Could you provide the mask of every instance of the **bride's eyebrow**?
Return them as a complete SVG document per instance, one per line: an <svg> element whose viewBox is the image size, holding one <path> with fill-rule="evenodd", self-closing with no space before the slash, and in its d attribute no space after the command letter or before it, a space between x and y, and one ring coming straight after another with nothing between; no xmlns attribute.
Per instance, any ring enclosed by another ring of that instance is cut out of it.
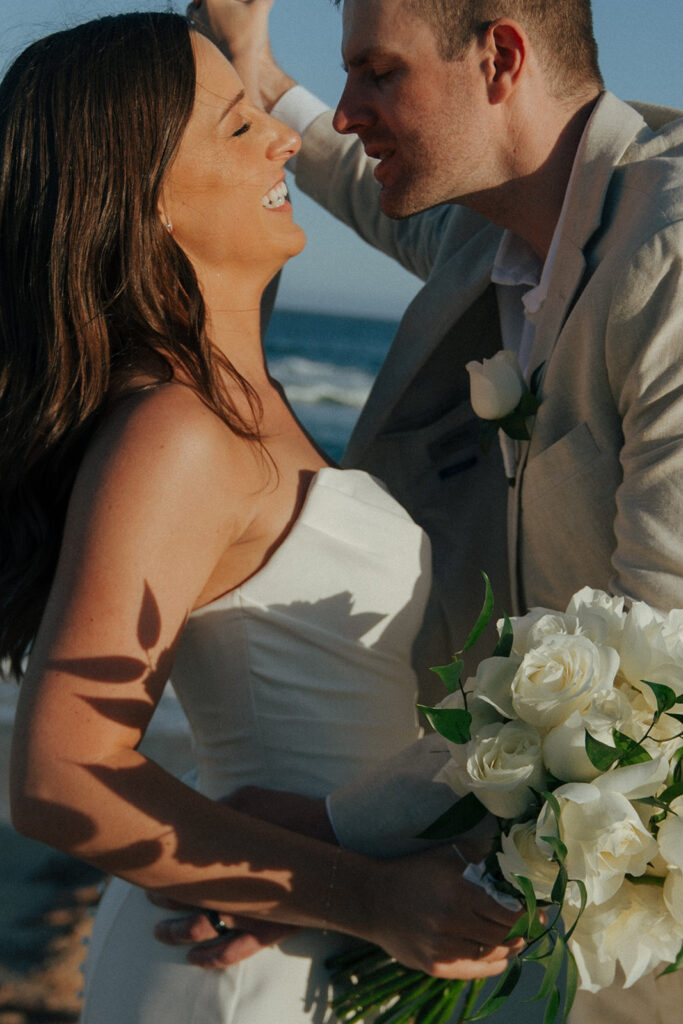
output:
<svg viewBox="0 0 683 1024"><path fill-rule="evenodd" d="M223 120L227 115L239 102L245 98L246 94L244 89L242 89L229 101L226 107L223 111L219 119L219 122Z"/></svg>

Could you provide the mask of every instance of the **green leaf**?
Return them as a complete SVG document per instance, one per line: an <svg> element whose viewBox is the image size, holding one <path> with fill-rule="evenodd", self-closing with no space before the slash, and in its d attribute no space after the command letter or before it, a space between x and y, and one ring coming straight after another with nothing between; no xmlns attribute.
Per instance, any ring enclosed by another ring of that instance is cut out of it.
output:
<svg viewBox="0 0 683 1024"><path fill-rule="evenodd" d="M683 946L682 946L675 961L662 971L658 977L667 974L671 974L683 969Z"/></svg>
<svg viewBox="0 0 683 1024"><path fill-rule="evenodd" d="M668 806L674 800L683 794L683 780L672 785L666 789L659 795L658 802L661 806L663 804Z"/></svg>
<svg viewBox="0 0 683 1024"><path fill-rule="evenodd" d="M540 401L535 395L530 392L526 392L522 396L518 404L516 411L523 417L529 417L535 415L540 405Z"/></svg>
<svg viewBox="0 0 683 1024"><path fill-rule="evenodd" d="M472 717L468 711L458 708L433 708L418 704L418 709L423 712L434 729L448 740L456 744L466 744L470 738L470 728Z"/></svg>
<svg viewBox="0 0 683 1024"><path fill-rule="evenodd" d="M632 884L642 886L646 886L658 888L663 888L665 880L663 877L652 875L642 875L638 876L627 873L624 877Z"/></svg>
<svg viewBox="0 0 683 1024"><path fill-rule="evenodd" d="M545 1010L543 1021L543 1024L554 1024L560 1007L560 991L556 986L550 994Z"/></svg>
<svg viewBox="0 0 683 1024"><path fill-rule="evenodd" d="M619 755L616 749L605 744L593 737L590 733L586 731L585 738L585 747L586 753L593 766L602 772L607 771L616 761Z"/></svg>
<svg viewBox="0 0 683 1024"><path fill-rule="evenodd" d="M639 743L628 736L614 729L613 736L617 750L619 751L619 766L627 766L651 761L652 757Z"/></svg>
<svg viewBox="0 0 683 1024"><path fill-rule="evenodd" d="M528 919L528 925L526 931L526 935L527 941L531 942L539 938L545 930L539 919L536 896L531 881L524 876L518 875L513 875L517 882L524 896L527 909Z"/></svg>
<svg viewBox="0 0 683 1024"><path fill-rule="evenodd" d="M514 440L526 441L530 439L525 417L516 411L498 421L501 429L511 438Z"/></svg>
<svg viewBox="0 0 683 1024"><path fill-rule="evenodd" d="M488 811L473 794L469 794L459 800L425 830L417 836L417 838L434 841L447 841L461 835L477 825L487 816Z"/></svg>
<svg viewBox="0 0 683 1024"><path fill-rule="evenodd" d="M517 920L505 937L505 941L506 943L518 938L525 938L528 934L530 917L528 913L523 913Z"/></svg>
<svg viewBox="0 0 683 1024"><path fill-rule="evenodd" d="M523 962L532 961L530 962L543 961L548 959L552 952L554 947L547 934L540 938L534 943L534 947L529 947L520 954ZM543 962L539 966L544 967Z"/></svg>
<svg viewBox="0 0 683 1024"><path fill-rule="evenodd" d="M548 791L544 791L541 795L548 805L555 817L555 820L559 827L559 821L561 814L561 810L559 802L552 792Z"/></svg>
<svg viewBox="0 0 683 1024"><path fill-rule="evenodd" d="M566 932L564 937L565 943L568 943L587 905L587 889L585 883L579 879L571 879L570 881L578 888L580 899L580 906L573 924ZM572 956L568 949L568 958Z"/></svg>
<svg viewBox="0 0 683 1024"><path fill-rule="evenodd" d="M513 628L507 614L504 614L504 625L497 645L494 651L493 657L509 657L512 650L514 635Z"/></svg>
<svg viewBox="0 0 683 1024"><path fill-rule="evenodd" d="M482 572L482 576L485 582L485 596L482 608L478 618L463 647L463 652L471 649L488 624L493 614L494 602L493 593L489 578L486 573Z"/></svg>
<svg viewBox="0 0 683 1024"><path fill-rule="evenodd" d="M557 936L556 941L549 955L541 964L544 969L544 974L541 985L537 993L533 998L533 1002L548 998L556 987L556 983L561 971L565 956L565 948L561 936Z"/></svg>
<svg viewBox="0 0 683 1024"><path fill-rule="evenodd" d="M510 963L497 986L486 1000L478 1009L476 1013L468 1018L469 1022L480 1020L490 1015L502 1007L518 983L522 972L522 964L516 957Z"/></svg>
<svg viewBox="0 0 683 1024"><path fill-rule="evenodd" d="M551 892L551 900L553 903L561 906L563 904L568 882L568 875L565 867L561 864Z"/></svg>
<svg viewBox="0 0 683 1024"><path fill-rule="evenodd" d="M454 657L453 661L448 665L437 667L432 667L430 670L439 676L449 692L453 693L457 691L460 685L460 681L464 662Z"/></svg>
<svg viewBox="0 0 683 1024"><path fill-rule="evenodd" d="M575 998L579 979L578 970L575 959L571 951L567 948L566 964L565 999L562 1018L560 1024L564 1024L568 1017Z"/></svg>
<svg viewBox="0 0 683 1024"><path fill-rule="evenodd" d="M555 860L561 865L564 865L568 853L566 845L556 836L541 836L540 838L552 848Z"/></svg>
<svg viewBox="0 0 683 1024"><path fill-rule="evenodd" d="M537 396L540 388L540 386L545 368L545 361L543 361L534 371L531 377L530 384L530 390L532 394Z"/></svg>
<svg viewBox="0 0 683 1024"><path fill-rule="evenodd" d="M673 708L677 701L676 692L669 687L662 684L653 683L647 680L641 680L641 682L649 687L655 695L657 703L657 711L654 720L655 723L661 716L665 712Z"/></svg>

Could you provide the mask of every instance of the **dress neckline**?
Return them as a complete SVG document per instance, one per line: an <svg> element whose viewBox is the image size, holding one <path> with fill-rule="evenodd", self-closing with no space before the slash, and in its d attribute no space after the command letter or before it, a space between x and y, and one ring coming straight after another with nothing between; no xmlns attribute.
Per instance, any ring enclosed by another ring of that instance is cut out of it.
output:
<svg viewBox="0 0 683 1024"><path fill-rule="evenodd" d="M191 610L189 618L200 614L231 599L269 567L276 558L281 550L289 543L297 531L304 517L312 496L318 485L324 478L352 474L369 478L369 474L362 470L346 469L327 465L321 467L313 473L302 502L300 509L291 526L282 540L271 552L267 559L251 575L235 586L208 602Z"/></svg>

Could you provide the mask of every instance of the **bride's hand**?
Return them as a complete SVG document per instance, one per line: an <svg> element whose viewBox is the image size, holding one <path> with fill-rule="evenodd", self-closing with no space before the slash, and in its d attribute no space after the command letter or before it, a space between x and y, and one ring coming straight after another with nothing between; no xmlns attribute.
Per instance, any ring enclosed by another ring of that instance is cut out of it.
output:
<svg viewBox="0 0 683 1024"><path fill-rule="evenodd" d="M452 847L445 846L431 852L381 863L374 907L369 909L373 919L373 940L402 963L439 977L465 979L486 977L501 973L507 967L508 959L523 947L522 940L506 944L504 939L520 914L501 907L480 888L464 879L462 873L463 866Z"/></svg>

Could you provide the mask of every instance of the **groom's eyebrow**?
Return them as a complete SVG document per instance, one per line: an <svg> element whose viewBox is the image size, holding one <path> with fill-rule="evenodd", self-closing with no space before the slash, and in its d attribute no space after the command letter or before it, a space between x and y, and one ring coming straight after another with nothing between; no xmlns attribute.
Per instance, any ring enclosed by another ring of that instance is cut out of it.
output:
<svg viewBox="0 0 683 1024"><path fill-rule="evenodd" d="M350 67L360 67L375 60L382 59L395 60L398 55L389 50L374 46L368 46L351 57L347 60L343 60L343 66L346 71Z"/></svg>

